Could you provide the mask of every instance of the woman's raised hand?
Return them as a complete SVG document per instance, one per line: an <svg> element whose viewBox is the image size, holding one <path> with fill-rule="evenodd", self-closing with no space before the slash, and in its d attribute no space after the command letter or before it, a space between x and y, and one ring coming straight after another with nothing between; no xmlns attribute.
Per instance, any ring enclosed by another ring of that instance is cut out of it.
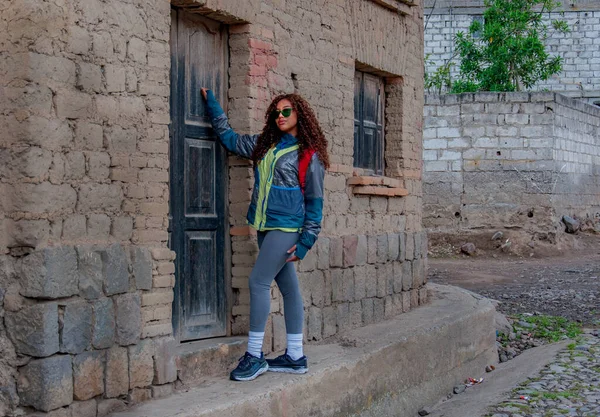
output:
<svg viewBox="0 0 600 417"><path fill-rule="evenodd" d="M201 93L204 99L206 100L207 98L207 93L208 89L206 88L201 88Z"/></svg>

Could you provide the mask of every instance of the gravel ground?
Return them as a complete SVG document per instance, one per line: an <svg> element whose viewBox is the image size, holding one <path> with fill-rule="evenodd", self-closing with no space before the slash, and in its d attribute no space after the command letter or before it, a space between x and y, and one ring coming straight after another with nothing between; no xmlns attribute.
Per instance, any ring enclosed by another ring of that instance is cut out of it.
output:
<svg viewBox="0 0 600 417"><path fill-rule="evenodd" d="M487 416L496 417L557 417L561 416L576 417L600 417L600 340L597 329L593 334L586 334L577 344L573 344L559 353L555 361L543 369L539 375L535 376L508 395L506 400L490 408Z"/></svg>
<svg viewBox="0 0 600 417"><path fill-rule="evenodd" d="M580 323L587 329L585 334L560 353L553 362L512 393L507 393L506 400L490 408L488 417L600 417L600 236L587 249L550 258L523 258L491 256L470 257L462 255L456 255L450 258L430 258L428 277L431 282L458 286L499 301L498 310L507 315L511 324L522 325L516 314L561 316ZM505 345L499 348L499 359L506 362L525 350L547 342L530 336L528 329L522 328L509 335L509 340L498 338Z"/></svg>
<svg viewBox="0 0 600 417"><path fill-rule="evenodd" d="M536 259L508 258L499 259L480 257L458 257L454 259L429 259L429 279L433 282L459 286L499 301L498 310L508 315L519 313L536 313L564 317L581 323L588 327L600 327L600 251L600 237L596 249L585 253L573 253L560 257Z"/></svg>

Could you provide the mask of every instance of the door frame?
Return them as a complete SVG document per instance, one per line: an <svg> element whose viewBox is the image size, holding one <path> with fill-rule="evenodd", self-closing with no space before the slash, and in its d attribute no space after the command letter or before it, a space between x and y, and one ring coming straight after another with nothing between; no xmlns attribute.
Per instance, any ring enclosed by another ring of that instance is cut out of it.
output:
<svg viewBox="0 0 600 417"><path fill-rule="evenodd" d="M177 100L180 95L185 93L184 79L178 76L179 70L178 47L178 13L189 13L183 8L171 5L170 46L170 94L169 98L170 112L169 137L169 158L170 162L169 177L169 208L168 247L173 250L176 246L182 248L183 244L177 245L173 238L173 195L174 184L182 184L182 179L172 167L184 164L175 148L177 138L181 133L183 122L179 120L178 114L181 114ZM225 198L223 214L224 218L223 281L225 292L225 320L226 336L231 336L232 306L233 302L232 279L231 273L232 269L232 261L231 240L229 218L229 176L230 170L227 151L223 162L224 182L224 194ZM180 254L176 252L175 267L175 276L174 297L172 305L172 318L173 336L180 343L190 343L196 340L181 340L182 328L181 324L183 319L182 308L181 286L182 282L179 278L183 271L183 263L178 261ZM228 29L224 28L226 39L225 55L226 60L225 71L226 80L229 79L229 36ZM226 113L228 105L226 98L221 104ZM224 91L228 91L229 85L228 81L223 86ZM223 146L216 140L216 146ZM203 19L211 20L203 16Z"/></svg>

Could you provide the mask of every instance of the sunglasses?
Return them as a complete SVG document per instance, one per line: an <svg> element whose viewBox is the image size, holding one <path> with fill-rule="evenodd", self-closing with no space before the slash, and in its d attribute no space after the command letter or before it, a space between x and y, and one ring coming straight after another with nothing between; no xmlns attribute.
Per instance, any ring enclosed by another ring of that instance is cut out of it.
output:
<svg viewBox="0 0 600 417"><path fill-rule="evenodd" d="M289 117L291 114L293 110L293 109L289 107L281 110L274 110L273 113L275 118L278 118L280 114L285 118Z"/></svg>

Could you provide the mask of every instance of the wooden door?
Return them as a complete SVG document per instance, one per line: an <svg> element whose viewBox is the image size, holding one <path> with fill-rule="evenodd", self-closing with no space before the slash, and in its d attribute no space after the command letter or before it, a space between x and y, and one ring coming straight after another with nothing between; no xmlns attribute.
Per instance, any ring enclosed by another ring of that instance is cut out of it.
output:
<svg viewBox="0 0 600 417"><path fill-rule="evenodd" d="M172 12L171 47L171 82L170 205L171 217L169 226L171 246L176 253L176 274L175 297L173 305L173 323L175 336L182 341L227 335L228 312L226 276L226 261L229 257L226 224L227 174L226 153L215 137L206 113L205 103L201 95L200 87L207 87L213 90L218 100L224 105L226 101L228 56L226 31L222 24L175 8Z"/></svg>

